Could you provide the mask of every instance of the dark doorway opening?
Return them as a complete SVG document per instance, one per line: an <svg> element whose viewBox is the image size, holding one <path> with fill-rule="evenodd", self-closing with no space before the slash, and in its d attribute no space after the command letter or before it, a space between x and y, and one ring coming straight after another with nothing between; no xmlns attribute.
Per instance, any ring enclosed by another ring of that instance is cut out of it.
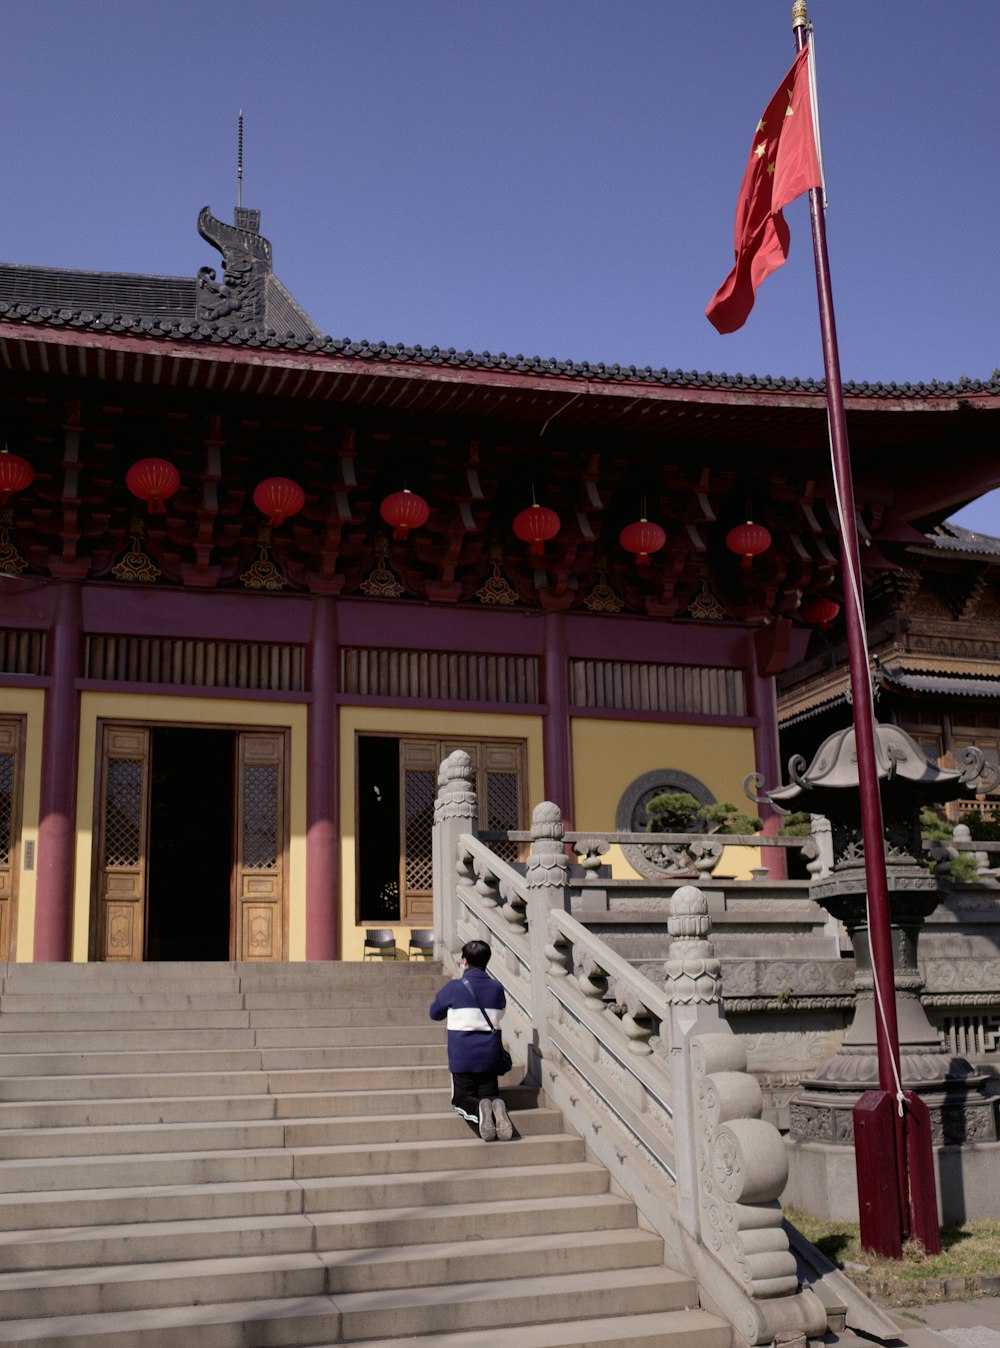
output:
<svg viewBox="0 0 1000 1348"><path fill-rule="evenodd" d="M359 870L360 922L388 923L400 920L400 873L399 840L400 835L399 740L390 737L360 736L358 742L359 807Z"/></svg>
<svg viewBox="0 0 1000 1348"><path fill-rule="evenodd" d="M151 961L228 960L230 956L235 731L157 727L152 730L150 815L146 939L146 959Z"/></svg>

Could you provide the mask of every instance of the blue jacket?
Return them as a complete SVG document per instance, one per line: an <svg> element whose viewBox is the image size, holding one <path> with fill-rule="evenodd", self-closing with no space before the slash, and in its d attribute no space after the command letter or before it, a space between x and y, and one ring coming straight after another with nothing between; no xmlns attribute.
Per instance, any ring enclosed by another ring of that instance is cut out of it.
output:
<svg viewBox="0 0 1000 1348"><path fill-rule="evenodd" d="M462 978L450 981L439 991L430 1008L430 1017L438 1021L448 1019L448 1066L452 1073L484 1072L497 1069L498 1036L493 1034L476 1003L476 994L493 1023L498 1026L505 1006L505 997L502 985L484 970L470 967L464 971Z"/></svg>

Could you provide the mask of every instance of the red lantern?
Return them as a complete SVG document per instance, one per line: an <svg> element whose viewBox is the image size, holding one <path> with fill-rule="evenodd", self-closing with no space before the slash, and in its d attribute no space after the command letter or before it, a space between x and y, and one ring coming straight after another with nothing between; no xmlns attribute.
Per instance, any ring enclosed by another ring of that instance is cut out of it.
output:
<svg viewBox="0 0 1000 1348"><path fill-rule="evenodd" d="M253 501L258 510L267 517L267 524L272 527L278 527L288 518L300 512L305 503L305 493L299 484L290 479L282 477L275 477L264 480L258 484L253 493Z"/></svg>
<svg viewBox="0 0 1000 1348"><path fill-rule="evenodd" d="M0 505L6 505L13 494L28 487L34 479L34 471L30 463L22 455L12 454L6 448L0 454Z"/></svg>
<svg viewBox="0 0 1000 1348"><path fill-rule="evenodd" d="M513 522L513 529L518 538L530 544L529 555L538 557L543 554L545 542L550 540L558 534L560 527L559 515L547 508L534 504L517 514Z"/></svg>
<svg viewBox="0 0 1000 1348"><path fill-rule="evenodd" d="M403 490L389 495L381 501L380 511L382 519L393 528L393 539L397 541L405 540L410 530L422 527L429 517L430 507L423 497L404 488Z"/></svg>
<svg viewBox="0 0 1000 1348"><path fill-rule="evenodd" d="M626 526L620 534L620 543L625 550L636 554L636 565L641 566L649 566L650 555L662 549L666 541L665 531L657 524L643 518Z"/></svg>
<svg viewBox="0 0 1000 1348"><path fill-rule="evenodd" d="M734 553L741 555L740 569L749 569L754 558L766 552L773 540L767 527L748 520L745 524L738 525L729 531L726 540L727 547Z"/></svg>
<svg viewBox="0 0 1000 1348"><path fill-rule="evenodd" d="M839 603L829 597L819 596L808 602L801 610L801 616L805 622L816 625L822 630L828 630L841 609Z"/></svg>
<svg viewBox="0 0 1000 1348"><path fill-rule="evenodd" d="M126 476L126 485L133 495L146 502L149 512L153 514L164 514L164 501L173 495L180 487L180 475L174 464L161 458L152 457L137 461L129 469Z"/></svg>

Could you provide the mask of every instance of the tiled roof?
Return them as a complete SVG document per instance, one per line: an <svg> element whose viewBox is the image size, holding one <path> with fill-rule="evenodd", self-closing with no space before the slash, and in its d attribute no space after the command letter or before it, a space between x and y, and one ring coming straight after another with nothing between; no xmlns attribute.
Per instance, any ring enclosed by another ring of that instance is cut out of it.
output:
<svg viewBox="0 0 1000 1348"><path fill-rule="evenodd" d="M689 371L487 352L328 337L306 330L301 321L289 321L292 307L309 321L274 276L269 278L288 305L274 306L275 315L290 323L284 330L225 320L202 322L195 317L194 279L74 272L0 265L0 319L27 325L164 338L175 341L320 353L388 364L413 364L528 373L606 382L824 394L825 380ZM904 383L846 382L844 393L868 398L917 399L977 393L1000 394L1000 371L987 381L963 378L957 382Z"/></svg>
<svg viewBox="0 0 1000 1348"><path fill-rule="evenodd" d="M932 534L927 536L936 550L962 554L1000 558L1000 539L970 530L946 521L938 525Z"/></svg>
<svg viewBox="0 0 1000 1348"><path fill-rule="evenodd" d="M915 673L898 668L882 670L882 680L885 686L911 692L982 698L1000 698L1000 675L993 677L977 677L948 674L937 672Z"/></svg>

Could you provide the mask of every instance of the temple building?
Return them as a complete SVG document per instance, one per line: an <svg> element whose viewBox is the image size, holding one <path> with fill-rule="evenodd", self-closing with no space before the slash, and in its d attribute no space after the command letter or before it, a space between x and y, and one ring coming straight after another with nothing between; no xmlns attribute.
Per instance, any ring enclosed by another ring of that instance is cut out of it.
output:
<svg viewBox="0 0 1000 1348"><path fill-rule="evenodd" d="M900 726L920 745L931 761L947 769L961 766L962 751L977 745L994 765L1000 762L1000 540L945 522L905 548L897 569L879 575L866 596L869 642L874 664L877 719ZM834 620L826 630L816 630L805 659L779 676L779 718L785 754L806 753L827 735L849 723L851 716L847 649L842 624ZM992 813L1000 807L1000 792L993 791L974 801L952 802L947 809L954 820L960 812Z"/></svg>
<svg viewBox="0 0 1000 1348"><path fill-rule="evenodd" d="M367 927L394 928L400 948L431 919L431 823L439 760L457 747L473 755L483 827L523 828L534 802L553 799L576 830L642 827L643 788L694 787L704 799L737 800L748 772L780 779L775 677L806 656L811 631L838 603L840 571L823 384L807 380L727 376L328 339L276 278L257 212L240 207L231 226L202 210L198 230L224 260L189 279L0 265L0 404L6 453L0 453L0 960L357 960ZM957 507L999 483L1000 381L846 388L866 582L875 596L959 555L926 535Z"/></svg>

